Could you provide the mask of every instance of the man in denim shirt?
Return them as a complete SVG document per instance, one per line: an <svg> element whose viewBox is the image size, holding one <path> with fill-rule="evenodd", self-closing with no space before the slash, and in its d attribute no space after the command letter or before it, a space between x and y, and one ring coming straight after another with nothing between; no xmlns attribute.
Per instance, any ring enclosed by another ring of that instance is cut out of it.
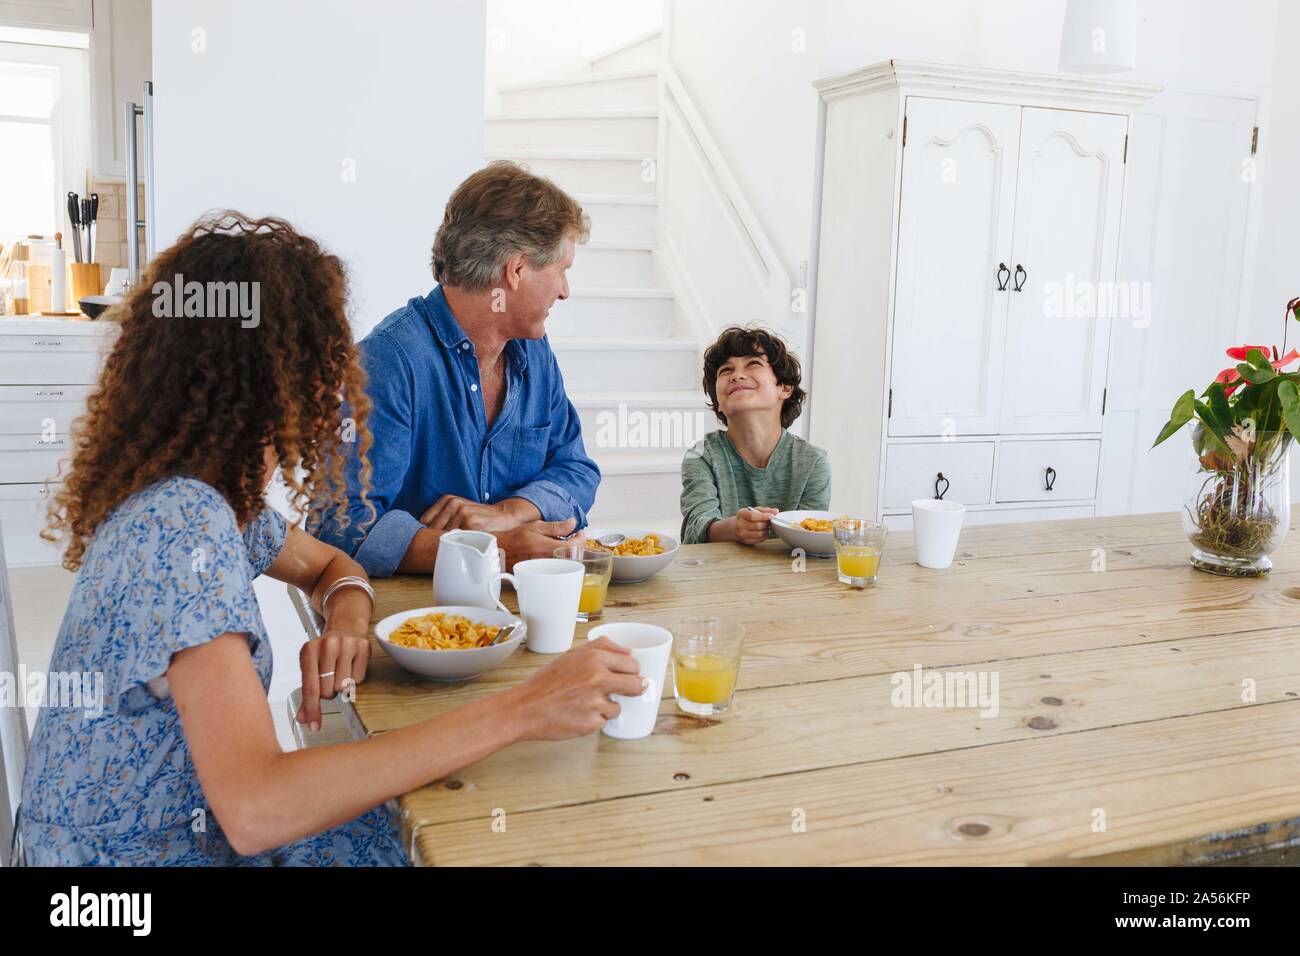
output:
<svg viewBox="0 0 1300 956"><path fill-rule="evenodd" d="M353 555L371 576L432 572L441 533L455 528L494 532L509 564L532 557L550 557L560 538L584 527L601 475L585 452L578 415L565 392L561 374L543 327L553 302L568 297L566 270L572 264L577 243L586 241L590 223L578 203L557 187L509 162L496 162L470 176L451 196L433 247L432 267L439 285L386 317L360 344L372 408L367 422L374 440L368 455L373 469L370 496L379 520L367 527L368 510L359 495L355 454L348 464L350 525L341 530L328 514L315 533Z"/></svg>

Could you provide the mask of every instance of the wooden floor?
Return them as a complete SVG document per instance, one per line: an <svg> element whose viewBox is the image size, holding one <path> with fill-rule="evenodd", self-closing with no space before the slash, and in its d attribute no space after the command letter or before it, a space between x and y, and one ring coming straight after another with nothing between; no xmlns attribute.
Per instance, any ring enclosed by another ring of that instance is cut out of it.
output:
<svg viewBox="0 0 1300 956"><path fill-rule="evenodd" d="M704 612L742 620L749 630L735 709L718 721L682 716L669 694L652 737L628 742L597 735L565 742L520 744L399 800L408 839L423 862L435 864L1114 864L1288 862L1300 838L1300 539L1293 534L1276 556L1272 575L1250 581L1195 572L1176 514L968 528L952 569L934 572L915 565L909 533L890 535L878 585L864 593L838 585L832 561L809 559L801 572L777 541L756 549L727 544L686 547L670 570L641 585L612 585L605 619L660 623ZM370 678L358 690L356 712L368 733L384 733L521 680L549 659L525 652L474 683L449 687L425 683L399 670L376 645ZM895 674L919 667L998 679L997 715L971 707L894 706ZM381 581L376 617L432 603L428 577Z"/></svg>

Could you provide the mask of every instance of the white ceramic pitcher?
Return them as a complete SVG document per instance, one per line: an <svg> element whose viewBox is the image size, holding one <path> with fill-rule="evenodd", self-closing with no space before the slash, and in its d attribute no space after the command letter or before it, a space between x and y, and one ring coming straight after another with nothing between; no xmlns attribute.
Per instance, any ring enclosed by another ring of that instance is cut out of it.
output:
<svg viewBox="0 0 1300 956"><path fill-rule="evenodd" d="M473 606L487 608L497 608L501 586L500 572L504 570L505 555L493 534L479 531L455 530L443 534L440 539L433 578L434 599L438 606Z"/></svg>

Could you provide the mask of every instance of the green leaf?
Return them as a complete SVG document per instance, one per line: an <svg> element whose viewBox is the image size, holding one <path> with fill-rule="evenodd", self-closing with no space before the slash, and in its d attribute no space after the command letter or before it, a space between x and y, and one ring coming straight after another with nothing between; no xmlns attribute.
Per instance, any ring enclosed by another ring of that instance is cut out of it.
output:
<svg viewBox="0 0 1300 956"><path fill-rule="evenodd" d="M1240 363L1235 367L1243 379L1252 384L1263 384L1276 377L1276 373L1272 366L1266 362L1265 367L1261 368L1255 365L1244 363ZM1251 350L1252 355L1257 354L1259 350Z"/></svg>
<svg viewBox="0 0 1300 956"><path fill-rule="evenodd" d="M1231 421L1230 417L1226 428L1221 428L1214 419L1214 412L1205 403L1195 402L1195 411L1205 426L1203 435L1206 445L1230 455L1232 454L1226 443L1226 438L1231 432Z"/></svg>
<svg viewBox="0 0 1300 956"><path fill-rule="evenodd" d="M1234 422L1233 411L1222 383L1214 382L1207 388L1208 406L1214 417L1217 431L1225 434L1231 433Z"/></svg>
<svg viewBox="0 0 1300 956"><path fill-rule="evenodd" d="M1246 362L1262 370L1266 370L1273 371L1271 364L1269 355L1261 349L1253 348L1248 350L1246 358Z"/></svg>
<svg viewBox="0 0 1300 956"><path fill-rule="evenodd" d="M1176 402L1170 414L1170 419L1162 429L1154 443L1153 448L1166 440L1184 426L1193 416L1194 412L1195 394L1193 390L1187 390Z"/></svg>
<svg viewBox="0 0 1300 956"><path fill-rule="evenodd" d="M1282 418L1288 431L1295 437L1300 437L1300 390L1293 381L1287 380L1280 383L1277 388L1278 398L1281 404Z"/></svg>

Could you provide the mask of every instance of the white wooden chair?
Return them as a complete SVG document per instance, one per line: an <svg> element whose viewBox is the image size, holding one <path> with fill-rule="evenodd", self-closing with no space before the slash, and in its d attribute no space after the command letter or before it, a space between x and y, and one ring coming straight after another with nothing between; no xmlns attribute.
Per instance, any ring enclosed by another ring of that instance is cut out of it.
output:
<svg viewBox="0 0 1300 956"><path fill-rule="evenodd" d="M286 702L288 717L298 749L321 746L352 741L366 737L349 703L340 698L321 702L321 729L314 732L296 722L296 715L301 703L301 688L296 688L289 696ZM296 586L288 585L289 597L302 623L308 639L313 639L318 636L323 622L310 605L309 599Z"/></svg>
<svg viewBox="0 0 1300 956"><path fill-rule="evenodd" d="M13 683L15 698L12 706L0 706L0 865L7 865L15 840L15 820L21 792L22 777L28 743L28 733L18 676L19 671L16 638L2 533L0 536L0 675L6 675Z"/></svg>

